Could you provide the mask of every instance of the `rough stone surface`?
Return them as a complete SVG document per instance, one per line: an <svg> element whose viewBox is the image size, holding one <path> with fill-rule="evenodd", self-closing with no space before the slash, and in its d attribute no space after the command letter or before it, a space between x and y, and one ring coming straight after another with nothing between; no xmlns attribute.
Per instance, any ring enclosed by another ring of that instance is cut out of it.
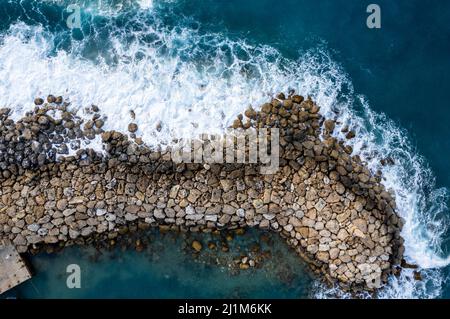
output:
<svg viewBox="0 0 450 319"><path fill-rule="evenodd" d="M380 175L372 175L358 156L353 156L347 147L330 135L337 125L334 121L323 121L318 107L312 100L294 96L264 104L261 111L249 110L235 122L234 126L280 128L280 168L271 175L261 174L259 164L229 164L175 163L170 160L169 150L155 151L150 149L133 135L139 130L134 124L129 127L132 137L118 132L101 130L104 122L97 108L92 108L93 119L86 122L66 110L66 103L47 103L36 99L37 109L16 122L11 120L7 109L0 109L0 240L5 239L22 249L38 245L71 242L82 242L92 236L102 234L107 237L128 232L136 224L179 230L195 231L230 228L256 227L277 232L319 273L331 283L353 291L373 290L382 286L402 258L402 240L399 234L404 221L396 215L394 198L383 188ZM99 154L90 149L81 149L81 142L92 139L100 134L105 154ZM55 109L61 111L61 119L55 119L49 114ZM192 248L196 251L202 250L201 243L192 242ZM68 149L74 150L76 155L68 156ZM346 138L355 138L354 133Z"/></svg>

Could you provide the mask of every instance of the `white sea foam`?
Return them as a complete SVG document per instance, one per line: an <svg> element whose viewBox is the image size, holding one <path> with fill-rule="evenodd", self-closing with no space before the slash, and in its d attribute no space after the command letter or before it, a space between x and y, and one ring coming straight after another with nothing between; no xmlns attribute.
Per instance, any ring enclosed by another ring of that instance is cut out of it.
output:
<svg viewBox="0 0 450 319"><path fill-rule="evenodd" d="M444 188L435 188L435 179L424 158L419 155L413 148L407 138L407 133L396 125L383 114L377 114L370 109L364 97L360 96L351 104L344 105L361 105L358 116L353 108L342 107L337 118L340 124L337 128L348 126L355 128L357 137L350 142L354 149L366 162L372 171L381 170L383 174L383 183L388 190L394 191L398 214L405 219L405 224L401 234L405 241L405 258L411 263L418 265L424 281L415 281L413 270L404 269L399 277L391 277L388 285L380 291L378 298L433 298L439 296L446 278L443 277L442 268L448 266L450 262L450 256L444 256L441 247L443 238L448 237L449 218L445 214L448 210L448 190ZM383 167L379 164L381 158L391 158L395 161L395 165ZM325 116L333 116L335 112L325 109L321 109ZM319 290L319 294L326 296L335 292L333 291L324 294L323 290ZM340 132L339 137L344 138Z"/></svg>
<svg viewBox="0 0 450 319"><path fill-rule="evenodd" d="M440 270L450 262L440 249L442 238L447 232L448 221L442 214L447 211L448 194L446 189L435 189L433 176L425 161L411 146L404 132L383 115L374 113L363 97L355 96L351 83L345 73L328 55L325 49L320 48L304 53L298 61L285 60L274 48L266 46L253 46L241 40L232 40L217 34L202 35L196 31L181 27L169 30L156 24L145 25L140 31L133 31L134 41L125 41L125 35L115 31L109 40L109 51L117 61L112 65L99 58L94 62L82 56L83 43L73 47L72 52L60 51L53 55L54 36L38 26L31 27L19 22L0 38L0 93L2 106L13 107L13 118L18 118L33 107L32 100L37 96L44 96L50 93L70 98L72 109L84 117L80 109L93 103L98 105L107 117L106 128L126 132L132 109L135 113L140 135L151 147L169 143L175 137L193 137L204 132L221 133L237 115L251 105L256 107L277 92L293 89L304 95L311 95L321 107L321 111L325 116L338 119L339 127L349 125L357 131L357 137L351 142L356 154L360 154L373 171L381 169L384 175L383 183L395 193L399 213L406 221L402 234L405 240L406 256L409 262L418 264L422 268L423 282L414 281L412 271L404 271L400 277L392 277L389 283L378 295L384 298L435 297L440 295L444 278ZM317 285L316 297L348 296L340 292ZM388 156L395 160L396 165L383 167L379 165L380 159ZM163 125L160 132L154 130L159 123ZM139 39L150 37L154 40L144 42ZM100 147L101 143L92 143L91 147Z"/></svg>
<svg viewBox="0 0 450 319"><path fill-rule="evenodd" d="M153 0L139 0L138 2L142 9L151 9L153 6Z"/></svg>
<svg viewBox="0 0 450 319"><path fill-rule="evenodd" d="M143 10L150 10L154 9L155 3L169 3L174 1L172 0L42 0L42 2L53 4L66 8L75 6L79 8L84 12L93 15L102 15L110 17L115 17L132 7L138 7Z"/></svg>

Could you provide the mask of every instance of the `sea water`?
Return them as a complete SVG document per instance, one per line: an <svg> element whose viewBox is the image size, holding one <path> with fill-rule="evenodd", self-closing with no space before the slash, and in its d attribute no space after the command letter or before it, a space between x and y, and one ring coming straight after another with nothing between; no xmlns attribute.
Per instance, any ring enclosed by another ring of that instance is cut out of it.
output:
<svg viewBox="0 0 450 319"><path fill-rule="evenodd" d="M379 293L380 298L450 298L450 287L447 281L450 259L448 193L450 182L448 156L450 152L450 131L447 93L450 89L450 24L450 3L442 1L407 0L402 1L292 0L279 1L271 0L144 0L138 1L0 0L0 94L2 106L11 107L16 119L32 108L35 96L62 95L71 101L71 108L82 116L84 107L96 103L107 117L106 128L126 132L131 110L135 112L140 136L151 146L168 145L176 137L221 132L250 105L256 107L274 94L292 89L303 95L310 95L321 107L321 114L339 121L338 129L349 124L358 134L350 143L373 171L381 169L384 176L383 183L396 194L397 212L407 221L402 233L405 243L407 261L419 265L423 281L414 281L412 271L404 271L400 277L394 277ZM127 262L129 281L145 278L156 287L163 281L163 274L156 270L166 263L149 262L131 252L120 254ZM56 256L32 258L32 264L47 263L45 269L56 269L66 263L66 258L77 255L80 262L89 264L89 253L83 249L71 248ZM324 286L318 279L306 283L314 293L279 295L294 297L347 297L341 292ZM377 2L381 10L381 29L369 29L366 24L368 4ZM58 291L49 272L39 271L33 281L47 283L48 295ZM236 284L245 296L260 297L249 285L245 272ZM161 296L198 297L180 286L170 295L161 292ZM195 277L198 269L192 266L176 269L184 278ZM218 287L223 286L223 296L231 296L226 287L229 276L214 276ZM80 28L69 28L67 21L79 8ZM100 283L92 288L92 296L108 296ZM386 167L380 166L380 159L391 157L396 164ZM26 284L20 294L33 297L32 285ZM92 269L101 269L109 264L103 261L91 264ZM122 276L123 268L110 266L115 276ZM295 273L301 283L307 274L299 271ZM206 291L203 296L218 296L221 292ZM266 279L259 277L262 287ZM147 297L159 297L150 293Z"/></svg>
<svg viewBox="0 0 450 319"><path fill-rule="evenodd" d="M278 235L249 229L244 235L233 235L233 233L209 234L194 234L162 233L154 230L139 234L144 247L136 252L134 240L130 245L119 244L109 249L97 249L93 247L69 247L59 252L50 254L43 252L30 258L35 277L5 295L5 297L28 298L307 298L313 296L310 289L314 282L314 277L306 264L300 260ZM70 276L73 272L69 265L79 265L79 288L75 288L71 285ZM245 256L249 260L257 260L256 266L241 270L239 264ZM202 249L198 254L191 246L193 240L198 240L202 245Z"/></svg>

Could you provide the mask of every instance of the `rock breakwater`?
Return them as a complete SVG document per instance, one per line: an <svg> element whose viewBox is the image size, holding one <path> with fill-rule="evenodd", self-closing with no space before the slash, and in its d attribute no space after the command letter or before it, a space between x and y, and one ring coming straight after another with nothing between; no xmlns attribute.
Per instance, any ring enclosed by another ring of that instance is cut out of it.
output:
<svg viewBox="0 0 450 319"><path fill-rule="evenodd" d="M352 155L352 148L334 137L335 124L332 119L325 119L319 114L320 108L311 100L295 95L280 94L257 110L250 108L233 123L233 128L279 128L279 169L272 175L259 174L259 164L239 163L229 164L177 163L171 160L170 149L154 150L147 147L139 138L139 127L131 122L129 135L114 131L103 131L105 121L96 105L86 109L90 116L90 120L84 120L69 110L69 105L60 97L49 96L46 103L42 98L35 99L36 109L16 122L9 118L10 109L0 109L0 238L12 242L21 253L43 244L58 244L81 243L95 235L109 240L128 231L131 224L143 229L150 227L188 231L210 231L227 228L255 227L272 230L280 234L316 272L321 274L327 281L353 291L373 291L382 286L401 263L404 247L400 232L404 221L395 213L395 200L381 183L381 173L372 174L357 155ZM103 152L99 153L88 147L93 142L103 144ZM348 130L346 138L351 139L355 134Z"/></svg>

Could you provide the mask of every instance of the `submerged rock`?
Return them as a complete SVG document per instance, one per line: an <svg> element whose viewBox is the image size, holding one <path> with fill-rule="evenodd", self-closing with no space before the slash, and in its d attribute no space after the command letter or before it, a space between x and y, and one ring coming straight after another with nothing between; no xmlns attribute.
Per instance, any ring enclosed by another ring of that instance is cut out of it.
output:
<svg viewBox="0 0 450 319"><path fill-rule="evenodd" d="M191 245L193 249L197 252L200 252L202 249L202 244L198 241L194 240L192 243L192 245Z"/></svg>

